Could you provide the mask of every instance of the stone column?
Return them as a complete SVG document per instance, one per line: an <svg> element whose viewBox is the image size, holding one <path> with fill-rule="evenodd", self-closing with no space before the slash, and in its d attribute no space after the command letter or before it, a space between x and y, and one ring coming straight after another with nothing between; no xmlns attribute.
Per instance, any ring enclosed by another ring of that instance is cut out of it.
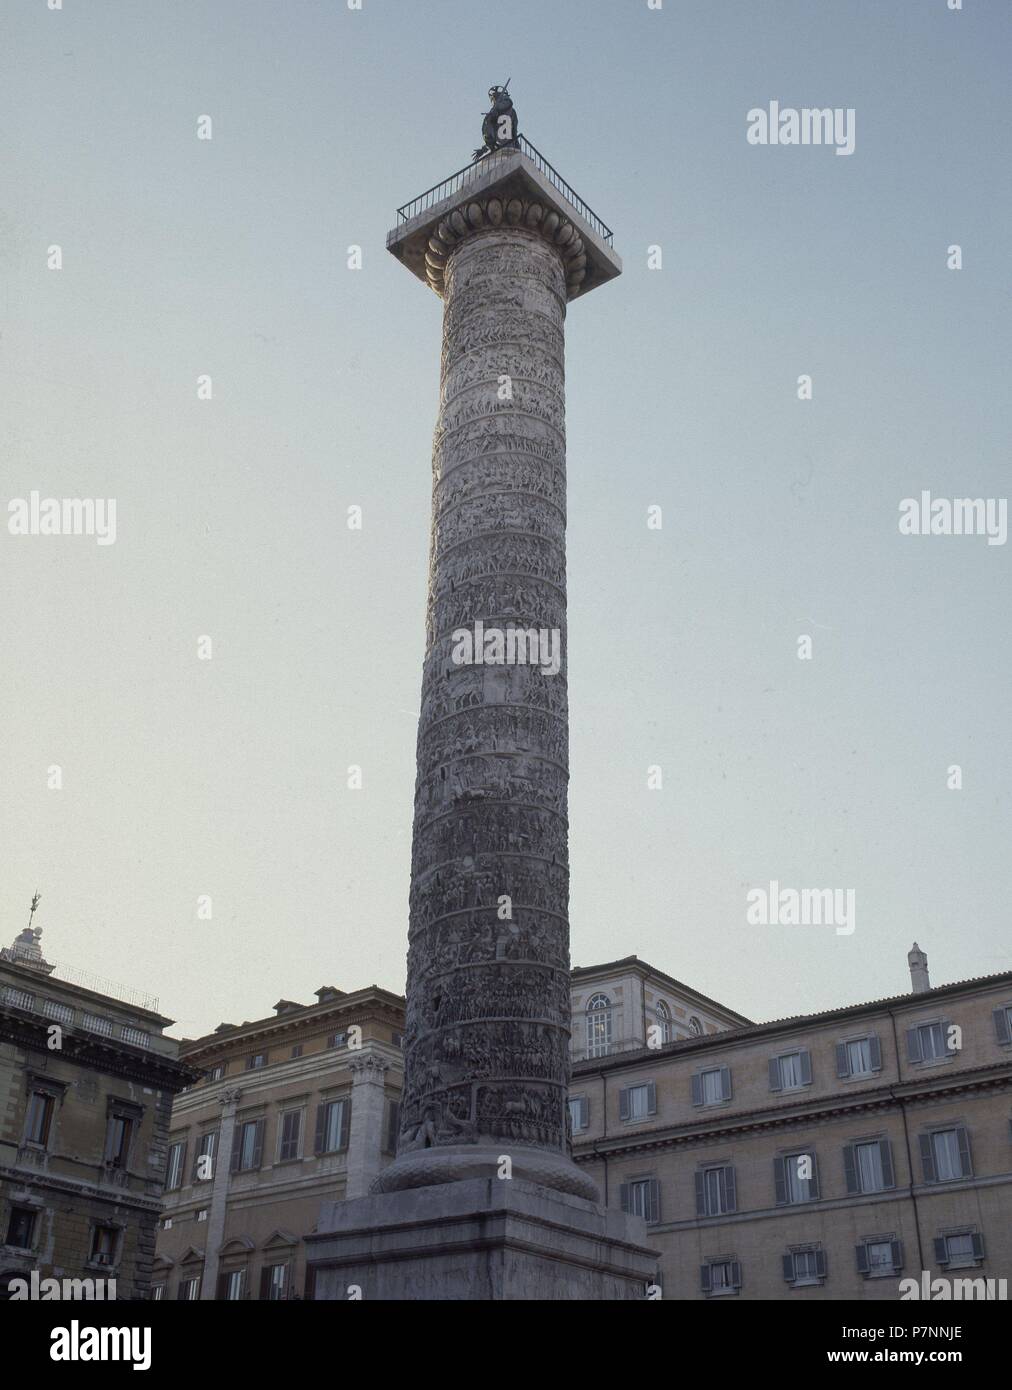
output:
<svg viewBox="0 0 1012 1390"><path fill-rule="evenodd" d="M205 1255L200 1294L201 1300L215 1300L220 1259L219 1252L224 1240L233 1138L237 1106L242 1094L241 1088L223 1091L220 1100L222 1112L210 1190L210 1201L205 1233Z"/></svg>
<svg viewBox="0 0 1012 1390"><path fill-rule="evenodd" d="M353 1076L345 1198L349 1199L366 1195L380 1168L385 1107L385 1075L389 1068L387 1063L379 1057L359 1054L352 1057L348 1064Z"/></svg>
<svg viewBox="0 0 1012 1390"><path fill-rule="evenodd" d="M513 1175L593 1199L597 1188L569 1159L568 717L566 673L564 335L567 295L584 277L563 253L577 234L569 222L533 199L479 198L438 226L427 257L444 297L441 401L433 452L433 496L426 646L418 738L410 913L405 1080L398 1158L380 1175L377 1191L493 1174L501 1156L510 1157Z"/></svg>

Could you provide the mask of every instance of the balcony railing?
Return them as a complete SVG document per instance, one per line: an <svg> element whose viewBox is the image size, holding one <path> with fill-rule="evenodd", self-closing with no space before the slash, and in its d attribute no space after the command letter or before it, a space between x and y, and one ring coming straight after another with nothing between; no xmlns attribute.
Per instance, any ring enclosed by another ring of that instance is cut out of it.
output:
<svg viewBox="0 0 1012 1390"><path fill-rule="evenodd" d="M522 134L517 141L518 148L538 169L558 192L576 209L579 214L609 246L613 244L613 233L535 147ZM400 221L407 221L439 203L482 175L487 167L486 160L482 158L471 163L396 210Z"/></svg>

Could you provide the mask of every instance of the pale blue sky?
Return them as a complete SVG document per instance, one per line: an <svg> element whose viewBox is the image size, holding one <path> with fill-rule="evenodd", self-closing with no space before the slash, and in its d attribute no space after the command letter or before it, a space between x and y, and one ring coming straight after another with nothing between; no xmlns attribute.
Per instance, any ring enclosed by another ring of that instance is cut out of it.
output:
<svg viewBox="0 0 1012 1390"><path fill-rule="evenodd" d="M441 303L384 251L396 207L468 161L489 85L511 78L522 130L614 230L624 276L570 307L568 334L572 952L579 965L635 953L750 1016L773 1018L905 990L911 939L927 949L935 983L1010 968L1010 551L975 538L901 538L897 503L925 487L942 496L1008 496L1009 228L1007 89L1012 11L999 0L790 3L786 0L669 0L655 13L641 0L364 0L361 13L336 0L139 3L20 0L0 20L5 193L0 229L1 500L29 495L116 497L118 541L0 535L5 616L2 937L13 938L37 886L50 957L154 992L185 1034L265 1014L279 996L308 1000L319 985L403 987L411 816L428 536L430 445L437 404ZM856 932L746 925L746 891L767 881L857 890ZM769 103L856 109L856 153L747 145L746 111ZM365 790L345 790L348 764L364 766ZM361 535L343 524L349 503L365 508ZM664 791L646 791L646 767L663 765ZM815 378L811 403L795 399L800 372ZM814 636L814 661L796 659L799 633ZM196 400L199 374L212 374L214 401ZM664 530L645 529L651 503L664 506ZM949 244L963 246L963 271L945 269ZM46 247L62 246L64 270L46 270ZM195 659L201 633L214 637L213 661ZM363 270L345 269L350 243L363 246ZM963 766L963 791L945 789L951 763ZM197 921L196 899L213 896L213 921ZM213 117L213 141L196 140L199 115ZM663 247L663 270L647 271L648 245ZM63 766L64 790L46 790L52 763Z"/></svg>

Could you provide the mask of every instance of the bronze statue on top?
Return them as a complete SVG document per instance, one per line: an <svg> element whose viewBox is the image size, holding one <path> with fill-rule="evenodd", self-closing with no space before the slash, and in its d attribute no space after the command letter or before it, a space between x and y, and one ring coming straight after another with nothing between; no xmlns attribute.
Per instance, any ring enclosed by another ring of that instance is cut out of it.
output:
<svg viewBox="0 0 1012 1390"><path fill-rule="evenodd" d="M506 147L517 147L518 119L512 100L508 93L509 78L504 86L493 86L488 93L492 108L483 116L482 131L484 145L474 151L473 157L475 161L498 149Z"/></svg>

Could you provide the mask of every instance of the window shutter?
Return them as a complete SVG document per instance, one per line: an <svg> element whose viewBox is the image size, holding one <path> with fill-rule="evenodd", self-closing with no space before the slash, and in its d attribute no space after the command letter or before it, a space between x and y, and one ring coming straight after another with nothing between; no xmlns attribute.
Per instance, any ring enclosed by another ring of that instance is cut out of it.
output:
<svg viewBox="0 0 1012 1390"><path fill-rule="evenodd" d="M254 1137L254 1143L252 1161L252 1168L257 1171L261 1166L263 1150L263 1145L265 1121L261 1119L255 1122Z"/></svg>
<svg viewBox="0 0 1012 1390"><path fill-rule="evenodd" d="M789 1157L779 1157L774 1157L774 1172L775 1200L777 1205L786 1205L787 1199L786 1164L791 1161Z"/></svg>
<svg viewBox="0 0 1012 1390"><path fill-rule="evenodd" d="M850 1076L850 1072L847 1047L841 1042L836 1045L836 1070L838 1078L846 1078Z"/></svg>
<svg viewBox="0 0 1012 1390"><path fill-rule="evenodd" d="M731 1261L731 1285L736 1289L742 1288L742 1280L741 1263L738 1261Z"/></svg>
<svg viewBox="0 0 1012 1390"><path fill-rule="evenodd" d="M824 1278L826 1274L826 1253L823 1249L819 1249L814 1252L815 1256L816 1274L819 1278Z"/></svg>
<svg viewBox="0 0 1012 1390"><path fill-rule="evenodd" d="M870 1062L872 1070L876 1072L881 1070L881 1044L878 1035L872 1035L869 1039Z"/></svg>
<svg viewBox="0 0 1012 1390"><path fill-rule="evenodd" d="M802 1084L806 1085L812 1083L812 1075L811 1054L807 1049L800 1052L800 1064Z"/></svg>
<svg viewBox="0 0 1012 1390"><path fill-rule="evenodd" d="M648 1211L647 1220L651 1222L658 1222L660 1219L660 1186L659 1181L655 1179L651 1179L648 1188L648 1201L647 1205Z"/></svg>
<svg viewBox="0 0 1012 1390"><path fill-rule="evenodd" d="M700 1267L701 1287L702 1292L707 1293L711 1293L711 1269L708 1264L704 1264Z"/></svg>
<svg viewBox="0 0 1012 1390"><path fill-rule="evenodd" d="M931 1135L922 1133L919 1137L919 1143L924 1180L925 1182L932 1183L937 1181Z"/></svg>
<svg viewBox="0 0 1012 1390"><path fill-rule="evenodd" d="M181 1153L181 1159L178 1171L179 1175L178 1186L182 1186L186 1180L186 1165L188 1150L188 1141L184 1141Z"/></svg>
<svg viewBox="0 0 1012 1390"><path fill-rule="evenodd" d="M790 1283L794 1282L794 1259L793 1254L787 1254L782 1257L783 1276L786 1282Z"/></svg>
<svg viewBox="0 0 1012 1390"><path fill-rule="evenodd" d="M115 1135L115 1117L111 1114L107 1120L107 1129L104 1159L107 1163L114 1157Z"/></svg>
<svg viewBox="0 0 1012 1390"><path fill-rule="evenodd" d="M647 1112L650 1116L656 1114L656 1087L655 1082L651 1081L647 1083Z"/></svg>
<svg viewBox="0 0 1012 1390"><path fill-rule="evenodd" d="M581 1130L586 1130L589 1126L589 1098L586 1096L581 1096L579 1100L579 1122Z"/></svg>
<svg viewBox="0 0 1012 1390"><path fill-rule="evenodd" d="M809 1185L809 1194L811 1199L815 1200L819 1199L821 1195L818 1164L817 1158L814 1152L810 1154L812 1166L812 1175Z"/></svg>
<svg viewBox="0 0 1012 1390"><path fill-rule="evenodd" d="M977 1260L982 1260L984 1256L983 1236L979 1233L972 1233L971 1237L973 1257Z"/></svg>
<svg viewBox="0 0 1012 1390"><path fill-rule="evenodd" d="M731 1074L730 1067L724 1064L721 1068L721 1089L722 1099L727 1100L731 1099L732 1095Z"/></svg>
<svg viewBox="0 0 1012 1390"><path fill-rule="evenodd" d="M327 1107L326 1103L321 1102L317 1107L314 1146L314 1153L319 1156L324 1150L326 1117Z"/></svg>
<svg viewBox="0 0 1012 1390"><path fill-rule="evenodd" d="M626 1213L631 1213L630 1185L627 1182L620 1185L620 1202L621 1210Z"/></svg>
<svg viewBox="0 0 1012 1390"><path fill-rule="evenodd" d="M692 1102L693 1106L701 1106L703 1102L702 1081L702 1076L699 1074L694 1074L691 1079L692 1093ZM708 1270L708 1266L703 1267Z"/></svg>
<svg viewBox="0 0 1012 1390"><path fill-rule="evenodd" d="M948 1263L947 1245L944 1237L934 1238L934 1255L936 1263L941 1266L946 1266Z"/></svg>
<svg viewBox="0 0 1012 1390"><path fill-rule="evenodd" d="M965 1177L972 1176L973 1174L968 1132L965 1127L959 1127L956 1132L959 1151L961 1174Z"/></svg>
<svg viewBox="0 0 1012 1390"><path fill-rule="evenodd" d="M891 1142L886 1139L880 1141L880 1159L883 1177L883 1187L888 1189L895 1187L895 1177L891 1149Z"/></svg>
<svg viewBox="0 0 1012 1390"><path fill-rule="evenodd" d="M868 1252L866 1244L862 1243L856 1246L857 1266L857 1270L862 1275L866 1277L869 1271Z"/></svg>
<svg viewBox="0 0 1012 1390"><path fill-rule="evenodd" d="M725 1177L726 1209L729 1212L736 1212L736 1185L735 1170L731 1165L723 1169Z"/></svg>
<svg viewBox="0 0 1012 1390"><path fill-rule="evenodd" d="M220 1272L218 1276L216 1297L218 1301L224 1300L226 1296L228 1275L224 1272Z"/></svg>
<svg viewBox="0 0 1012 1390"><path fill-rule="evenodd" d="M243 1127L240 1123L236 1123L233 1130L232 1149L230 1163L230 1169L233 1173L238 1171Z"/></svg>
<svg viewBox="0 0 1012 1390"><path fill-rule="evenodd" d="M860 1189L853 1145L845 1145L843 1152L846 1187L848 1194L858 1193Z"/></svg>
<svg viewBox="0 0 1012 1390"><path fill-rule="evenodd" d="M260 1301L267 1301L269 1296L270 1287L271 1269L270 1265L266 1265L261 1269L260 1282L260 1291L259 1295Z"/></svg>
<svg viewBox="0 0 1012 1390"><path fill-rule="evenodd" d="M695 1184L696 1212L697 1216L706 1216L705 1186L704 1173L698 1170L695 1174Z"/></svg>
<svg viewBox="0 0 1012 1390"><path fill-rule="evenodd" d="M388 1100L388 1116L386 1150L392 1154L396 1154L399 1131L399 1121L400 1103L395 1100Z"/></svg>
<svg viewBox="0 0 1012 1390"><path fill-rule="evenodd" d="M1012 1030L1010 1026L1008 1009L1004 1006L993 1010L993 1017L997 1041L1001 1044L1008 1044L1012 1039Z"/></svg>
<svg viewBox="0 0 1012 1390"><path fill-rule="evenodd" d="M920 1035L916 1026L907 1030L907 1042L908 1060L911 1062L918 1062L922 1060L921 1044Z"/></svg>
<svg viewBox="0 0 1012 1390"><path fill-rule="evenodd" d="M781 1090L779 1058L771 1058L769 1061L769 1082L770 1090L775 1092Z"/></svg>
<svg viewBox="0 0 1012 1390"><path fill-rule="evenodd" d="M627 1120L629 1117L629 1088L621 1088L619 1094L619 1116L620 1120Z"/></svg>
<svg viewBox="0 0 1012 1390"><path fill-rule="evenodd" d="M891 1255L893 1271L898 1272L903 1268L903 1248L901 1240L893 1240L891 1243Z"/></svg>
<svg viewBox="0 0 1012 1390"><path fill-rule="evenodd" d="M349 1142L351 1111L352 1107L351 1096L344 1099L342 1107L341 1126L341 1130L339 1142L339 1147L342 1151L347 1149Z"/></svg>

